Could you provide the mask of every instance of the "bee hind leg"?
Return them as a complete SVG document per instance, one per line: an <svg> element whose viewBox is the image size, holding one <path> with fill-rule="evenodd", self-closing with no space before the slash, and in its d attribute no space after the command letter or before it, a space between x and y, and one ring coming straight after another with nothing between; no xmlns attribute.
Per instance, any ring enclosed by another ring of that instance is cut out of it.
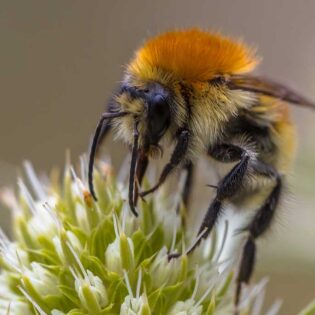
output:
<svg viewBox="0 0 315 315"><path fill-rule="evenodd" d="M187 250L186 254L191 253L200 243L202 239L207 237L213 228L219 217L222 212L222 208L224 201L236 195L238 191L242 189L243 184L243 180L249 171L253 172L258 175L266 177L275 180L275 185L271 192L261 207L260 207L251 221L242 231L247 231L249 235L244 245L236 283L235 302L235 315L238 315L238 306L240 301L242 285L248 283L251 277L254 268L256 251L256 239L266 232L270 226L281 195L282 185L282 178L274 168L256 159L254 154L250 150L231 144L220 144L208 150L209 155L221 162L238 162L218 184L215 198L211 203L205 215L199 230L196 240L191 247ZM169 259L177 258L181 254L169 254Z"/></svg>

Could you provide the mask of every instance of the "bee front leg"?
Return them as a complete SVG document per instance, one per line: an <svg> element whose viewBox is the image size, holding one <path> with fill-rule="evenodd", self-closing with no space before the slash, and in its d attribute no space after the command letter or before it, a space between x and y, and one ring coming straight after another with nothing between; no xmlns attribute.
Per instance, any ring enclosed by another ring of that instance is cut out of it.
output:
<svg viewBox="0 0 315 315"><path fill-rule="evenodd" d="M177 206L176 211L177 214L180 214L181 220L183 226L186 226L187 217L187 213L189 209L190 195L191 197L192 188L194 173L194 166L192 162L193 161L187 161L182 168L182 169L185 173L186 171L184 184L181 193L181 199ZM181 205L183 205L183 209L181 209Z"/></svg>
<svg viewBox="0 0 315 315"><path fill-rule="evenodd" d="M127 112L115 111L110 111L103 113L97 125L94 135L92 139L90 151L89 155L88 172L88 183L90 192L96 202L97 198L94 190L93 177L93 172L95 156L97 155L100 143L101 143L111 130L111 120L117 118L122 117L128 114Z"/></svg>
<svg viewBox="0 0 315 315"><path fill-rule="evenodd" d="M142 181L148 166L149 161L148 156L143 150L142 150L139 155L137 162L136 173L136 182L134 194L134 203L136 206L138 199L139 194L139 190L141 187Z"/></svg>
<svg viewBox="0 0 315 315"><path fill-rule="evenodd" d="M189 138L190 134L188 130L185 129L180 132L178 136L178 140L170 160L165 166L163 169L157 184L150 189L139 194L142 198L143 197L157 190L164 182L170 174L184 159L186 155L188 148L189 142Z"/></svg>
<svg viewBox="0 0 315 315"><path fill-rule="evenodd" d="M187 162L183 168L187 172L183 189L182 194L182 200L185 207L188 208L192 188L194 172L194 166L192 162L190 161L188 162Z"/></svg>

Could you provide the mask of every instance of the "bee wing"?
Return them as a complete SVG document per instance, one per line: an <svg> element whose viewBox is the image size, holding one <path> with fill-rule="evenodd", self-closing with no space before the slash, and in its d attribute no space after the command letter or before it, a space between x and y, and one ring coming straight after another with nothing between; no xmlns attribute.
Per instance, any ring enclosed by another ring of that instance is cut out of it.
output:
<svg viewBox="0 0 315 315"><path fill-rule="evenodd" d="M258 93L280 99L287 102L315 109L315 104L304 97L298 93L286 86L262 77L253 76L247 75L235 75L228 78L227 84L230 89L238 89L246 91Z"/></svg>

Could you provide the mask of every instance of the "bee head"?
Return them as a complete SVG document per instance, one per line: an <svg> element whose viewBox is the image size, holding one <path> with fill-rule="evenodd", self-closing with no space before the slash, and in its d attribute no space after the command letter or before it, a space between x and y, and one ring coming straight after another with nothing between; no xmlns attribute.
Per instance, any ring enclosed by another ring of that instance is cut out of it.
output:
<svg viewBox="0 0 315 315"><path fill-rule="evenodd" d="M152 81L140 86L136 86L126 82L122 84L121 89L116 98L116 102L122 110L131 113L120 119L120 123L119 130L123 132L126 130L129 133L122 136L129 142L131 142L130 135L132 135L132 130L134 122L136 122L139 133L139 144L146 149L156 146L167 131L171 123L171 93L169 89L156 81Z"/></svg>

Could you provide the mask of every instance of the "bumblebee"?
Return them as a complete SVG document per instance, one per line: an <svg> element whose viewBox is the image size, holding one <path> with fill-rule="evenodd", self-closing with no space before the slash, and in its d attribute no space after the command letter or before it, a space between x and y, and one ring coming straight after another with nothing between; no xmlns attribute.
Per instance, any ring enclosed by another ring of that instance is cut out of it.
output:
<svg viewBox="0 0 315 315"><path fill-rule="evenodd" d="M285 177L293 161L295 149L295 130L290 118L288 103L309 107L315 109L315 105L299 94L285 86L267 79L251 74L259 62L254 50L246 46L242 41L234 40L217 33L212 33L196 29L187 29L167 32L148 40L137 51L126 69L124 77L118 91L112 98L105 113L100 118L91 146L89 166L89 180L90 192L96 201L96 197L93 187L93 168L94 158L100 143L112 128L117 136L132 147L129 183L129 203L131 211L137 216L136 204L138 196L143 197L157 190L174 170L180 168L188 170L182 198L184 203L188 203L195 160L204 153L219 163L234 163L216 185L212 185L217 191L206 212L199 230L196 243L188 250L187 255L198 245L201 239L208 236L227 203L233 203L239 210L250 205L254 208L254 214L248 224L242 228L247 236L242 252L236 284L235 305L239 303L242 285L249 282L255 262L256 240L268 230L274 218L285 183ZM140 191L141 183L151 157L165 145L174 144L174 148L169 161L164 167L157 183L148 191ZM169 258L176 258L176 253Z"/></svg>

